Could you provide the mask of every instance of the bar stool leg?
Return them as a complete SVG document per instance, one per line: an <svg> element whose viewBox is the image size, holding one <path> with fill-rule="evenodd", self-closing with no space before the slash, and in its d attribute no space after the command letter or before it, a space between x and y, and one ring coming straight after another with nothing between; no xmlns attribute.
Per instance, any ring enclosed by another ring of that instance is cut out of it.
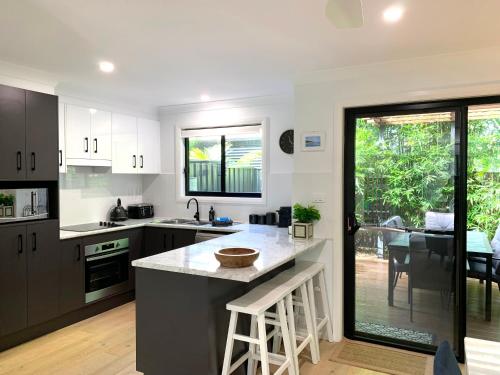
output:
<svg viewBox="0 0 500 375"><path fill-rule="evenodd" d="M265 321L265 314L259 314L257 318L258 331L261 360L262 371L262 375L270 375L269 360L268 356L267 343L267 337Z"/></svg>
<svg viewBox="0 0 500 375"><path fill-rule="evenodd" d="M318 339L317 338L317 333L314 328L313 323L313 316L311 313L310 304L307 291L306 283L303 283L300 287L300 292L302 299L305 316L307 331L311 333L313 338L312 343L310 347L311 351L312 362L315 364L319 363L319 355L317 343Z"/></svg>
<svg viewBox="0 0 500 375"><path fill-rule="evenodd" d="M278 313L280 322L280 326L282 333L285 352L285 356L289 361L288 371L289 375L296 375L296 370L294 352L291 346L295 346L295 343L292 344L291 339L289 333L289 328L287 323L287 319L285 309L285 304L283 299L278 302L277 308L278 306Z"/></svg>
<svg viewBox="0 0 500 375"><path fill-rule="evenodd" d="M247 365L247 374L250 375L254 375L256 374L257 366L257 361L252 357L255 355L256 351L256 344L250 343L249 346L250 357L249 357ZM251 319L250 332L250 337L252 338L256 338L257 336L257 325L256 316L252 315Z"/></svg>
<svg viewBox="0 0 500 375"><path fill-rule="evenodd" d="M332 317L326 289L326 280L324 271L322 270L319 275L319 281L321 292L322 306L324 314L327 316L327 330L328 338L329 342L334 342L333 327L332 321Z"/></svg>
<svg viewBox="0 0 500 375"><path fill-rule="evenodd" d="M317 325L317 313L316 308L315 295L313 283L313 277L306 282L307 286L309 301L312 319L312 324L314 333L314 340L313 340L316 347L316 350L318 354L318 362L319 360L319 355L320 351L319 344L319 337Z"/></svg>
<svg viewBox="0 0 500 375"><path fill-rule="evenodd" d="M295 371L297 375L299 374L299 367L297 350L297 346L296 342L297 342L295 326L295 317L293 305L293 299L292 294L287 295L285 300L286 304L287 315L288 321L288 326L291 345L292 356L294 361L294 365Z"/></svg>
<svg viewBox="0 0 500 375"><path fill-rule="evenodd" d="M238 312L231 311L229 327L227 337L225 352L223 364L222 375L229 375L229 372L231 365L232 356L234 340L234 335L236 331L237 320L238 316Z"/></svg>

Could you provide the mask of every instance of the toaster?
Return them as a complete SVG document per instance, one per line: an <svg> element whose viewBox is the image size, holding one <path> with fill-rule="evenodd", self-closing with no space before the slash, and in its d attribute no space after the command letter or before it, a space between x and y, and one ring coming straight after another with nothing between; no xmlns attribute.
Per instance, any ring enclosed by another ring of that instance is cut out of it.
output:
<svg viewBox="0 0 500 375"><path fill-rule="evenodd" d="M134 204L128 205L127 209L128 211L128 218L135 219L139 219L150 218L154 217L154 208L152 204L145 203L141 203L139 204Z"/></svg>

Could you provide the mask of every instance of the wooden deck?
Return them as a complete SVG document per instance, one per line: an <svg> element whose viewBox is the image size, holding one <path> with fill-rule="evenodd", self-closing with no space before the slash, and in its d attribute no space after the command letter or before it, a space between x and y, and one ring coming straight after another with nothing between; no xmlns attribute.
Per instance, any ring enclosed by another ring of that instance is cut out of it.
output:
<svg viewBox="0 0 500 375"><path fill-rule="evenodd" d="M453 334L453 308L447 309L446 304L442 303L440 293L420 290L414 290L414 321L410 323L410 306L408 302L408 278L405 274L398 282L394 296L394 306L389 306L387 302L387 288L388 262L372 256L361 256L356 259L357 268L356 279L356 320L435 334L434 338L437 343L443 339L452 340ZM489 340L500 341L500 292L496 284L492 284L492 320L489 322L484 319L485 293L485 285L474 279L467 279L467 287L468 300L467 305L468 316L467 325L467 336Z"/></svg>

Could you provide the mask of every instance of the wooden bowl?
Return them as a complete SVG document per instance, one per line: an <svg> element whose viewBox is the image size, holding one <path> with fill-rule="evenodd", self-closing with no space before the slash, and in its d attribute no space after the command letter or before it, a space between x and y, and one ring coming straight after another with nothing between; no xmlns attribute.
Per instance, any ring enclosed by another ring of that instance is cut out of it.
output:
<svg viewBox="0 0 500 375"><path fill-rule="evenodd" d="M232 268L240 268L252 266L254 262L259 256L259 251L254 249L246 248L223 248L225 249L216 250L214 254L216 258L221 264L223 267Z"/></svg>

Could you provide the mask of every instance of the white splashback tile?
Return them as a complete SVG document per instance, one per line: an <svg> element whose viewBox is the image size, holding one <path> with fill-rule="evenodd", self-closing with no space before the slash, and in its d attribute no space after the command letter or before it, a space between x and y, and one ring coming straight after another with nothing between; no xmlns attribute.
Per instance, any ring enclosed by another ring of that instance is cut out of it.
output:
<svg viewBox="0 0 500 375"><path fill-rule="evenodd" d="M142 176L122 174L112 174L110 168L76 167L68 166L68 173L60 175L60 218L61 226L100 221L109 218L109 211L116 203L117 198L121 198L123 207L129 204L142 202Z"/></svg>

